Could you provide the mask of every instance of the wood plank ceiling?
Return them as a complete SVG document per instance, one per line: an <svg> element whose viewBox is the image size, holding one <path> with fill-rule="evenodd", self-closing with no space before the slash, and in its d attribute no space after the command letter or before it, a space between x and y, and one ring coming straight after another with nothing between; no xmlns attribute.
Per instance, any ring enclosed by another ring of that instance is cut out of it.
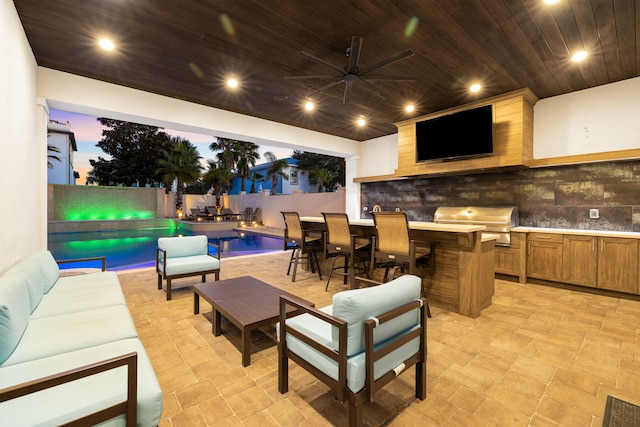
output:
<svg viewBox="0 0 640 427"><path fill-rule="evenodd" d="M356 140L365 140L397 132L393 123L411 117L402 109L409 100L417 105L414 117L528 86L540 99L639 76L640 53L640 7L635 0L562 0L551 6L540 0L332 0L314 1L286 0L272 1L242 0L211 1L197 0L14 0L15 4L38 65L176 98ZM317 106L311 114L301 108L308 94L332 81L328 79L289 80L286 76L337 74L334 70L297 53L301 50L343 69L350 59L345 55L353 36L363 37L359 66L360 70L401 51L412 48L416 55L377 70L375 74L417 76L417 81L368 81L387 96L385 100L358 83L354 85L350 101L343 105L343 83L313 96ZM95 41L100 36L112 37L118 48L109 54L96 49ZM223 81L231 73L240 79L240 87L234 91L227 90ZM572 64L569 57L580 48L590 53L586 61ZM478 94L469 94L468 85L479 81L484 89ZM367 121L366 127L356 127L355 120L362 115Z"/></svg>

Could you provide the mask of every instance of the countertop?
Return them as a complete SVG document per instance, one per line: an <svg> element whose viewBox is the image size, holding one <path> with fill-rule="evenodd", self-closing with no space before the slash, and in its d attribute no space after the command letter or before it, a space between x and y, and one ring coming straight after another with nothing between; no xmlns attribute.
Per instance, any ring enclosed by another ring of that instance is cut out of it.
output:
<svg viewBox="0 0 640 427"><path fill-rule="evenodd" d="M478 231L484 231L487 227L480 225L443 224L431 222L409 221L409 227L414 230L433 231L460 233L470 233ZM350 219L349 222L351 225L362 226L369 226L373 227L373 219ZM301 217L300 221L307 222L324 223L324 217L312 217L308 216L306 217Z"/></svg>
<svg viewBox="0 0 640 427"><path fill-rule="evenodd" d="M631 238L640 239L640 232L607 231L601 230L566 229L534 227L528 227L518 226L511 229L512 232L519 232L530 233L534 232L554 234L581 235L608 237Z"/></svg>

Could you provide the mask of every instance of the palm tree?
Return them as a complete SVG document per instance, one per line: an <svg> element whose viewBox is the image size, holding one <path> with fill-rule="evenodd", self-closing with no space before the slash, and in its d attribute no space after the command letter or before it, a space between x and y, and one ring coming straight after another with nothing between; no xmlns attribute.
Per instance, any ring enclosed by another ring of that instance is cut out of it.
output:
<svg viewBox="0 0 640 427"><path fill-rule="evenodd" d="M235 168L238 158L235 146L238 142L237 140L222 138L216 138L216 142L212 142L209 146L210 150L214 152L218 152L217 157L222 166L229 170L233 170Z"/></svg>
<svg viewBox="0 0 640 427"><path fill-rule="evenodd" d="M271 179L271 194L276 195L278 177L281 177L286 180L289 178L287 174L282 171L288 167L287 161L283 159L278 159L272 152L268 151L264 155L270 165L266 173L266 177Z"/></svg>
<svg viewBox="0 0 640 427"><path fill-rule="evenodd" d="M325 168L316 169L312 170L310 175L318 182L318 192L325 192L328 187L332 187L335 181L335 175Z"/></svg>
<svg viewBox="0 0 640 427"><path fill-rule="evenodd" d="M250 167L255 166L256 161L261 157L258 151L259 147L258 145L250 142L238 141L234 148L237 154L236 169L237 167L237 175L241 181L241 190L242 192L246 191L246 179L250 177L251 173Z"/></svg>
<svg viewBox="0 0 640 427"><path fill-rule="evenodd" d="M261 174L255 171L254 170L251 174L249 178L251 181L250 193L256 193L255 182L264 182L264 176Z"/></svg>
<svg viewBox="0 0 640 427"><path fill-rule="evenodd" d="M221 162L217 162L212 160L208 160L208 167L203 176L203 180L211 185L214 190L216 201L216 209L222 208L221 197L223 190L231 185L231 181L234 175L230 170L223 166Z"/></svg>
<svg viewBox="0 0 640 427"><path fill-rule="evenodd" d="M199 177L202 167L199 162L201 158L198 153L197 148L187 140L180 137L171 137L169 140L169 149L163 151L163 158L158 159L158 166L157 173L162 174L165 182L170 187L171 183L175 180L177 185L176 196L176 215L181 216L183 209L183 198L184 184L195 180Z"/></svg>
<svg viewBox="0 0 640 427"><path fill-rule="evenodd" d="M62 161L60 157L56 155L49 153L61 153L61 150L56 146L48 144L47 147L48 154L47 157L47 163L48 169L52 169L54 167L52 163L50 162L53 160L60 162Z"/></svg>

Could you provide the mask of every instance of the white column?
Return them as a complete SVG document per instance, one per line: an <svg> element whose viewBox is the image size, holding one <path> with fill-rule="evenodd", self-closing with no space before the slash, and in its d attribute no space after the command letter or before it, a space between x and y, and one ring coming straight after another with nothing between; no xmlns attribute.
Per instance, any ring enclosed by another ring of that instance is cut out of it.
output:
<svg viewBox="0 0 640 427"><path fill-rule="evenodd" d="M347 214L350 219L360 219L360 202L361 198L360 191L360 184L353 181L354 178L358 176L358 169L360 158L359 156L353 156L345 158L345 209Z"/></svg>

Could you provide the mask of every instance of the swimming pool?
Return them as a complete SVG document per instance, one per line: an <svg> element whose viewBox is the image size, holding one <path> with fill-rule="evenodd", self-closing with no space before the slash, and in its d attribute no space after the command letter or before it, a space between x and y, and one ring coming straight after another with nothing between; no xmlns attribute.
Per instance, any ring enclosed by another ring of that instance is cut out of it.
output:
<svg viewBox="0 0 640 427"><path fill-rule="evenodd" d="M108 270L119 270L155 266L155 261L158 238L182 235L189 235L193 233L171 229L142 229L138 230L128 230L64 233L48 233L48 248L57 260L105 256ZM272 237L233 231L212 231L195 233L207 235L209 242L219 244L221 248L221 258L261 253L282 250L283 246L282 239ZM80 263L61 264L59 268L64 269L82 267L99 267L99 261L94 264Z"/></svg>

